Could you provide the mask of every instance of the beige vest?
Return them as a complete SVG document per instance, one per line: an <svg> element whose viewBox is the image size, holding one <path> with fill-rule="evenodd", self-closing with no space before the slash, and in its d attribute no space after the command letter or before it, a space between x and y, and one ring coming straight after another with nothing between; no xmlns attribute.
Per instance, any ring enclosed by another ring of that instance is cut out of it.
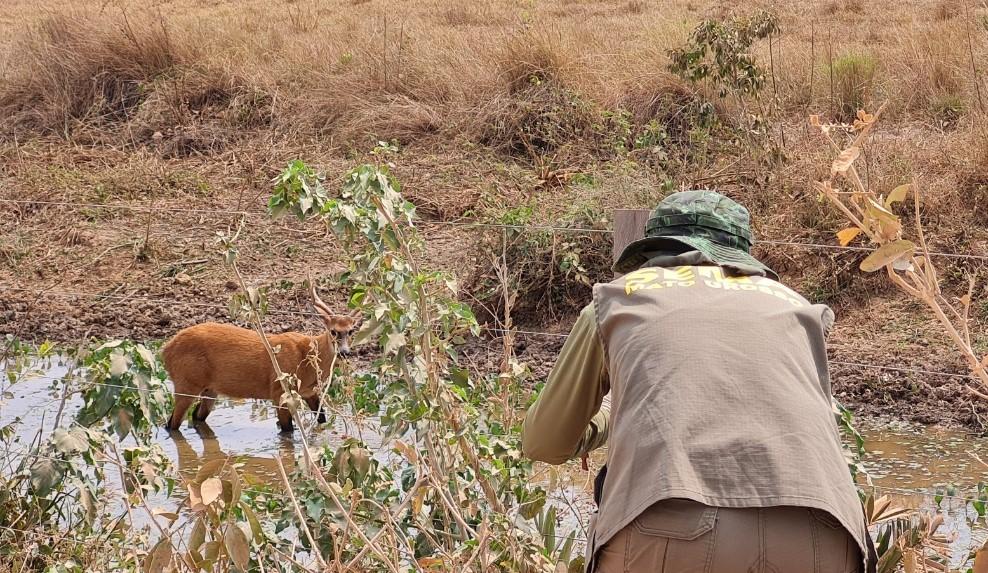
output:
<svg viewBox="0 0 988 573"><path fill-rule="evenodd" d="M591 555L650 505L667 498L686 498L718 507L804 506L821 509L833 514L858 541L867 556L863 511L845 461L832 407L825 338L834 315L825 305L814 305L784 285L762 276L727 276L719 266L645 267L610 283L594 286L594 299L598 328L607 357L612 397L607 473L589 549Z"/></svg>

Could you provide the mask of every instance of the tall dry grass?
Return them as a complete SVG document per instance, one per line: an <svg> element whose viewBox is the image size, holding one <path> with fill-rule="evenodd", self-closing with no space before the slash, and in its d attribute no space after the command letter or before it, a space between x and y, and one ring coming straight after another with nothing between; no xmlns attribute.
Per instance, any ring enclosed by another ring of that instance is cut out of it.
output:
<svg viewBox="0 0 988 573"><path fill-rule="evenodd" d="M95 123L126 118L145 98L155 80L196 59L194 47L185 41L173 41L164 19L151 20L123 17L114 22L83 18L70 14L55 14L42 19L14 46L19 61L7 74L0 95L0 113L16 125L42 131L63 131L72 120Z"/></svg>
<svg viewBox="0 0 988 573"><path fill-rule="evenodd" d="M51 1L40 7L26 0L10 0L0 21L0 132L6 135L39 133L141 144L158 142L170 154L208 153L251 133L316 136L335 144L360 147L382 138L423 145L464 139L510 153L548 152L566 147L600 148L601 113L626 110L640 126L654 120L681 132L686 104L699 98L723 105L701 85L690 85L667 74L666 50L681 44L699 20L746 11L711 1L650 3L600 0L541 3L495 0L465 3L436 0L416 3L297 0L277 5L258 0L229 3L176 0L151 7L137 0ZM951 113L953 125L974 107L976 77L967 62L988 56L988 35L978 28L969 54L967 18L954 17L958 3L906 3L893 10L871 10L861 2L816 3L796 0L769 6L782 20L782 34L774 39L772 52L763 41L755 52L771 73L766 91L784 120L799 121L808 112L853 114L854 107L888 97L894 101L892 121L922 121ZM839 61L844 54L867 54L862 67ZM974 18L987 11L980 7L969 10Z"/></svg>

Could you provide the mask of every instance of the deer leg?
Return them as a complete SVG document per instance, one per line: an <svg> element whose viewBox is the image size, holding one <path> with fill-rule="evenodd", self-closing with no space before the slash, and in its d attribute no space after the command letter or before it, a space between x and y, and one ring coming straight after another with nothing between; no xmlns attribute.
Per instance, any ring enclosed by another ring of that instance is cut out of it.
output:
<svg viewBox="0 0 988 573"><path fill-rule="evenodd" d="M193 418L195 422L204 422L214 407L216 393L208 389L201 394L199 403L194 413Z"/></svg>
<svg viewBox="0 0 988 573"><path fill-rule="evenodd" d="M291 413L287 406L282 406L281 401L282 389L279 387L273 391L272 400L277 410L277 416L278 420L277 424L282 433L287 433L293 432L294 429L292 417Z"/></svg>
<svg viewBox="0 0 988 573"><path fill-rule="evenodd" d="M188 410L194 402L194 398L187 395L175 395L174 400L174 407L173 412L167 427L171 432L179 429L184 418Z"/></svg>
<svg viewBox="0 0 988 573"><path fill-rule="evenodd" d="M312 411L317 413L317 423L322 424L326 423L327 418L319 396L315 395L314 397L306 398L306 402Z"/></svg>

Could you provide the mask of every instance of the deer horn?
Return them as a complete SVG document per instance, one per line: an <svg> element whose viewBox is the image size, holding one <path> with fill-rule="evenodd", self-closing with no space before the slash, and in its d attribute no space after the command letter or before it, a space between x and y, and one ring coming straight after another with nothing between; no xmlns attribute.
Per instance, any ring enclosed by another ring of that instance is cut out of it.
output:
<svg viewBox="0 0 988 573"><path fill-rule="evenodd" d="M320 310L327 314L331 315L334 314L330 308L326 304L318 295L316 291L315 283L310 278L309 282L310 286L310 294L313 300L313 303L317 310Z"/></svg>

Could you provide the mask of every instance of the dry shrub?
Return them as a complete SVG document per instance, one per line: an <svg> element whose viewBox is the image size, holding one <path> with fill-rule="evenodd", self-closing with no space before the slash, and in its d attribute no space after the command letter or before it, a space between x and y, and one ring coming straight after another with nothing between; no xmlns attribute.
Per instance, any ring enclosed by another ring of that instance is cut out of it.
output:
<svg viewBox="0 0 988 573"><path fill-rule="evenodd" d="M900 59L904 68L895 75L901 76L899 99L909 107L929 116L939 124L954 124L965 108L964 101L965 72L969 72L965 40L951 25L939 25L931 29L906 35L904 39L904 54Z"/></svg>
<svg viewBox="0 0 988 573"><path fill-rule="evenodd" d="M17 67L8 74L8 80L0 88L0 115L6 118L7 127L26 127L43 132L67 132L73 122L107 122L125 119L146 97L148 84L194 58L189 46L175 41L162 20L106 17L93 18L63 15L53 15L44 20L19 46Z"/></svg>
<svg viewBox="0 0 988 573"><path fill-rule="evenodd" d="M457 3L441 13L441 22L451 27L503 25L507 20L502 15L494 11L490 3L472 2Z"/></svg>
<svg viewBox="0 0 988 573"><path fill-rule="evenodd" d="M578 143L594 147L599 135L601 112L594 104L575 93L555 83L533 85L507 98L494 100L486 111L480 136L480 142L497 150L517 156L535 158L570 151ZM576 160L572 153L567 159Z"/></svg>
<svg viewBox="0 0 988 573"><path fill-rule="evenodd" d="M644 126L654 121L663 126L671 144L678 146L689 145L691 132L702 125L708 125L715 120L723 120L728 115L723 108L723 100L709 98L671 73L659 72L644 78L625 88L624 94L618 105L629 112L635 126Z"/></svg>
<svg viewBox="0 0 988 573"><path fill-rule="evenodd" d="M567 160L577 160L578 148L597 148L601 142L603 126L601 110L595 103L568 86L564 78L565 69L570 65L567 48L560 45L559 38L543 33L527 32L510 38L497 55L498 85L474 119L479 142L502 152L534 159L549 155L557 159L565 152Z"/></svg>
<svg viewBox="0 0 988 573"><path fill-rule="evenodd" d="M642 0L632 0L627 3L626 7L626 11L631 14L641 14L645 11L646 3Z"/></svg>
<svg viewBox="0 0 988 573"><path fill-rule="evenodd" d="M982 227L988 224L988 122L981 116L976 115L974 123L969 133L959 134L960 139L956 145L967 152L963 154L963 161L958 168L954 169L958 184L952 189L956 191L956 204L944 209L943 213L950 214L950 220L961 219L957 214L971 216L973 226ZM969 233L963 232L957 235L965 236Z"/></svg>
<svg viewBox="0 0 988 573"><path fill-rule="evenodd" d="M825 5L824 12L828 14L835 15L843 13L858 14L862 14L864 11L864 4L863 0L835 0Z"/></svg>
<svg viewBox="0 0 988 573"><path fill-rule="evenodd" d="M420 44L415 36L398 28L379 44L363 46L341 54L309 70L305 85L294 95L293 108L286 113L298 124L338 138L345 143L362 145L382 139L396 139L402 143L433 135L442 127L456 123L456 103L464 98L463 93L471 88L471 83L464 78L465 67L455 60L460 55L455 52L432 53Z"/></svg>
<svg viewBox="0 0 988 573"><path fill-rule="evenodd" d="M937 21L945 21L955 18L960 12L960 2L957 0L942 0L935 8L933 12L933 18Z"/></svg>
<svg viewBox="0 0 988 573"><path fill-rule="evenodd" d="M603 233L556 233L548 231L506 231L493 230L480 236L475 248L478 258L478 264L466 282L466 290L478 303L481 319L490 320L503 315L506 300L501 276L497 271L507 269L508 291L512 297L512 314L526 322L541 325L552 324L563 318L573 317L592 298L592 282L611 275L611 240ZM593 227L593 223L577 217L568 217L556 224L584 228Z"/></svg>
<svg viewBox="0 0 988 573"><path fill-rule="evenodd" d="M243 78L232 75L228 70L213 66L193 66L177 70L171 76L159 78L148 87L148 95L135 112L128 135L137 143L153 143L165 156L177 157L218 152L231 141L240 138L250 130L264 128L273 122L273 98L267 91Z"/></svg>
<svg viewBox="0 0 988 573"><path fill-rule="evenodd" d="M502 47L496 59L499 81L507 87L509 94L515 94L526 91L532 87L551 83L562 84L564 68L572 65L567 47L562 45L562 39L558 34L542 33L529 31L509 38Z"/></svg>

